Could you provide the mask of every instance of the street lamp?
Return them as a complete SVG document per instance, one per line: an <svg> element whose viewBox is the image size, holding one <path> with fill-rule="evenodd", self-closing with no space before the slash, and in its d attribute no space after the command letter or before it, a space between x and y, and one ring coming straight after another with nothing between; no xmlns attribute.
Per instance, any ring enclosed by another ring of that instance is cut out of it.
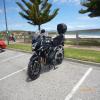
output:
<svg viewBox="0 0 100 100"><path fill-rule="evenodd" d="M9 46L9 38L8 31L7 18L6 9L5 0L3 0L4 10L5 16L5 20L6 30L7 42Z"/></svg>

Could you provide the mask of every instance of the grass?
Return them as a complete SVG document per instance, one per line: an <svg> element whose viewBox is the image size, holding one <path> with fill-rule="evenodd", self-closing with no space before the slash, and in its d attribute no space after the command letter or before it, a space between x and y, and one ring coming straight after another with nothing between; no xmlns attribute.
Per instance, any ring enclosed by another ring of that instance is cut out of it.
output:
<svg viewBox="0 0 100 100"><path fill-rule="evenodd" d="M68 58L72 58L81 60L88 61L96 62L100 63L100 51L88 50L79 49L71 48L65 48L65 57ZM11 48L23 51L31 52L31 44L11 44L7 46L9 47L7 48Z"/></svg>
<svg viewBox="0 0 100 100"><path fill-rule="evenodd" d="M100 46L100 40L92 39L80 39L79 41L75 40L67 40L66 39L65 44L73 45L77 45L77 44L81 46Z"/></svg>
<svg viewBox="0 0 100 100"><path fill-rule="evenodd" d="M24 44L18 43L16 44L11 44L7 46L8 48L15 49L23 51L31 52L32 51L31 48L31 44Z"/></svg>
<svg viewBox="0 0 100 100"><path fill-rule="evenodd" d="M100 51L88 50L79 49L69 48L65 48L65 57L70 58L78 59L79 60L90 61L100 63Z"/></svg>

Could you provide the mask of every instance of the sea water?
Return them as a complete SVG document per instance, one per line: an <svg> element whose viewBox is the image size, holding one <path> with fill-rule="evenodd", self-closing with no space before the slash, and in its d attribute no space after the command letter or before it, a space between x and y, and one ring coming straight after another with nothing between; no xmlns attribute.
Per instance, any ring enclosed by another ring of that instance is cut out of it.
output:
<svg viewBox="0 0 100 100"><path fill-rule="evenodd" d="M70 32L66 32L65 37L66 38L77 38L77 36L80 38L100 38L100 31L94 32L95 31L91 32L93 31L89 32L78 32L74 31L76 32L73 31L72 33Z"/></svg>

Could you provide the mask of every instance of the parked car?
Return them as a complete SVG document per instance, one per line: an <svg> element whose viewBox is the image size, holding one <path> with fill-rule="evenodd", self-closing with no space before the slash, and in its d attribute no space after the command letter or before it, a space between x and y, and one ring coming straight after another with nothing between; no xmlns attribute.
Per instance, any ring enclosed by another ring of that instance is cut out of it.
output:
<svg viewBox="0 0 100 100"><path fill-rule="evenodd" d="M7 46L4 40L0 40L0 52L4 51L4 48L5 50Z"/></svg>

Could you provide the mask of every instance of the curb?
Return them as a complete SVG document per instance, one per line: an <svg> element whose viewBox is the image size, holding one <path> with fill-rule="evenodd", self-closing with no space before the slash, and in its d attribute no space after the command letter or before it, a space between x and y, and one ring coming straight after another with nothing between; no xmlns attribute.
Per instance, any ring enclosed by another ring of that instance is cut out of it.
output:
<svg viewBox="0 0 100 100"><path fill-rule="evenodd" d="M78 63L89 65L100 67L100 63L98 63L87 61L80 60L71 58L66 58L64 57L65 60ZM32 54L32 52L22 50L10 48L6 48L9 50L12 50L21 52L28 53Z"/></svg>
<svg viewBox="0 0 100 100"><path fill-rule="evenodd" d="M32 52L22 50L10 48L6 48L9 50L12 50L20 52L28 53L32 54Z"/></svg>
<svg viewBox="0 0 100 100"><path fill-rule="evenodd" d="M87 61L80 60L71 58L66 58L64 57L65 60L73 62L79 63L87 65L92 65L93 66L100 67L100 63L98 63Z"/></svg>

